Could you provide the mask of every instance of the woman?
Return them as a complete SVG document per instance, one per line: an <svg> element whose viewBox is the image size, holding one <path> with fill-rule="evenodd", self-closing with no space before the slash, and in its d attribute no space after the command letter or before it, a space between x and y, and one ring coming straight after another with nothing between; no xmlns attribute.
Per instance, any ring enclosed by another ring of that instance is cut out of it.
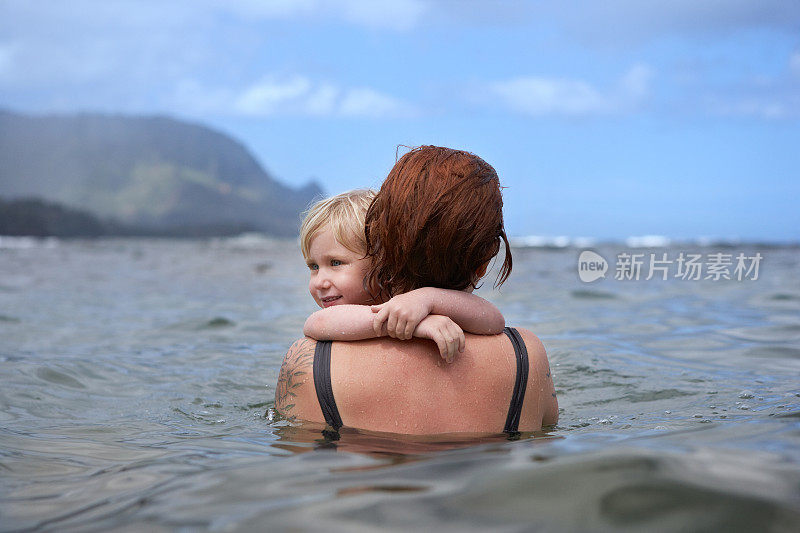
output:
<svg viewBox="0 0 800 533"><path fill-rule="evenodd" d="M276 409L283 415L316 422L325 422L337 430L343 425L370 430L413 434L535 431L557 422L558 406L545 350L538 338L527 330L507 330L505 335L466 335L466 348L451 365L442 363L436 346L428 340L414 339L402 341L386 337L361 341L328 343L305 338L296 342L284 358L279 385L293 394L276 401ZM367 212L365 231L371 265L364 283L382 300L424 286L471 291L485 274L492 258L499 252L501 238L506 244L505 258L497 281L502 284L511 272L511 257L503 225L501 192L497 174L491 166L473 154L441 147L425 146L408 152L396 163Z"/></svg>

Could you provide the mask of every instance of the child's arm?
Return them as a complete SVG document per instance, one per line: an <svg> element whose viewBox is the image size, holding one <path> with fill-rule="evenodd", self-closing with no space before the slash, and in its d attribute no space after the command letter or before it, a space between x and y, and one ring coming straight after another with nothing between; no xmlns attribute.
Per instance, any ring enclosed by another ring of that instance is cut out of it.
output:
<svg viewBox="0 0 800 533"><path fill-rule="evenodd" d="M304 335L317 340L330 340L347 341L368 339L387 335L385 324L377 334L373 327L373 320L375 315L369 306L357 305L340 305L316 311L306 321L304 325ZM442 357L448 362L452 362L456 353L464 350L465 339L462 329L448 317L437 315L427 315L421 320L414 332L414 337L430 339L436 343Z"/></svg>
<svg viewBox="0 0 800 533"><path fill-rule="evenodd" d="M466 332L477 334L501 334L505 325L504 318L497 308L486 300L470 293L462 291L425 287L392 297L388 302L371 307L375 314L373 324L375 335L379 337L379 332L386 331L389 336L401 339L410 339L421 320L431 314L447 316Z"/></svg>
<svg viewBox="0 0 800 533"><path fill-rule="evenodd" d="M453 362L457 352L463 352L465 347L465 338L463 330L452 320L446 316L438 315L428 315L419 323L414 332L414 336L420 338L426 338L432 340L437 344L441 357L449 363Z"/></svg>
<svg viewBox="0 0 800 533"><path fill-rule="evenodd" d="M350 341L368 339L387 335L386 330L376 332L373 326L374 314L371 310L370 306L344 304L319 310L309 316L304 325L303 331L304 335L319 340Z"/></svg>

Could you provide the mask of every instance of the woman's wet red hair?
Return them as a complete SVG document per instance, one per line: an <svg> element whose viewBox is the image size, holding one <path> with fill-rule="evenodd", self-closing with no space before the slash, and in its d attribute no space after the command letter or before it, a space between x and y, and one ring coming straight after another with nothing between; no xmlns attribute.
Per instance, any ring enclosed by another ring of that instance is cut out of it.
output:
<svg viewBox="0 0 800 533"><path fill-rule="evenodd" d="M458 290L474 287L483 274L482 269L499 252L501 239L505 244L505 258L495 284L501 285L511 273L512 258L503 222L501 190L497 174L493 167L474 154L442 147L422 146L403 155L392 169L366 214L366 231L367 253L372 259L372 265L366 277L368 283L381 299L426 286Z"/></svg>

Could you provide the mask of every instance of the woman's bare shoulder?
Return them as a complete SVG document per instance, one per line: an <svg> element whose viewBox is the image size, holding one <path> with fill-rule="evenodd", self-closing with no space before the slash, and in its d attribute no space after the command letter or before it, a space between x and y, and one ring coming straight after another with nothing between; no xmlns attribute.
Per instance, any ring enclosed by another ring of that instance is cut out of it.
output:
<svg viewBox="0 0 800 533"><path fill-rule="evenodd" d="M529 362L531 371L536 373L536 375L542 378L551 379L551 374L549 362L545 347L539 338L535 334L528 330L523 328L517 328L525 343L528 354Z"/></svg>
<svg viewBox="0 0 800 533"><path fill-rule="evenodd" d="M542 342L533 332L524 328L515 328L520 334L525 342L529 356L537 355L535 356L546 356L546 351Z"/></svg>
<svg viewBox="0 0 800 533"><path fill-rule="evenodd" d="M321 410L315 400L315 393L313 377L313 367L314 355L317 342L307 336L294 342L285 355L280 369L275 398L275 409L286 418L318 421L322 419Z"/></svg>
<svg viewBox="0 0 800 533"><path fill-rule="evenodd" d="M538 394L539 411L541 418L541 425L547 426L556 424L558 419L558 403L552 374L548 357L544 346L540 339L532 332L523 328L518 329L526 345L529 357L529 368L533 378L529 380L529 392Z"/></svg>

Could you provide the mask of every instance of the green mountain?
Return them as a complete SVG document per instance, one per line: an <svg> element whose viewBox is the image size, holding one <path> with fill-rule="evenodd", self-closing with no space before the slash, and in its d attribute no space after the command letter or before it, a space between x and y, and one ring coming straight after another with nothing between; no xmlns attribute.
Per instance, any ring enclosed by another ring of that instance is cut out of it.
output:
<svg viewBox="0 0 800 533"><path fill-rule="evenodd" d="M104 222L85 212L38 200L23 200L5 201L0 198L0 235L46 237L44 236L67 237L94 237L106 235L117 235L121 233L112 224Z"/></svg>
<svg viewBox="0 0 800 533"><path fill-rule="evenodd" d="M243 145L230 137L207 127L162 116L145 117L91 114L36 116L0 111L0 196L8 199L37 198L89 213L103 220L113 220L125 226L163 234L208 235L230 233L232 228L259 230L278 236L297 235L301 212L314 198L322 195L321 189L314 183L295 189L279 183L267 174Z"/></svg>

